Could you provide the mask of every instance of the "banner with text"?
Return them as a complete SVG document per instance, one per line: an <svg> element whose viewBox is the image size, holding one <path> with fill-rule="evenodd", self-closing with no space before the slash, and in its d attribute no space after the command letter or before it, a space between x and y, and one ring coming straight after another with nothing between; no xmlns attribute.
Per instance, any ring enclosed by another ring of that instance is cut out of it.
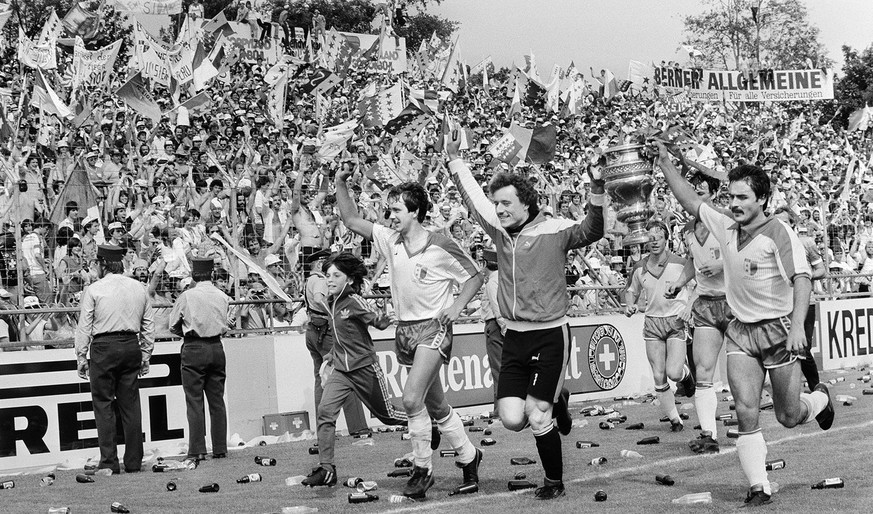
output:
<svg viewBox="0 0 873 514"><path fill-rule="evenodd" d="M121 45L121 39L98 50L90 51L85 48L84 41L76 35L73 57L73 68L72 87L74 91L80 87L103 87L109 84L115 61Z"/></svg>
<svg viewBox="0 0 873 514"><path fill-rule="evenodd" d="M262 41L258 39L251 37L251 32L246 24L236 23L229 23L234 30L234 34L228 36L223 40L226 49L229 53L231 47L236 47L240 52L240 58L247 63L256 63L259 56L271 65L276 64L280 59L282 55L281 40L276 38L268 38Z"/></svg>
<svg viewBox="0 0 873 514"><path fill-rule="evenodd" d="M827 300L819 302L818 310L819 343L822 355L822 369L826 370L843 368L873 363L873 305L868 297L837 300Z"/></svg>
<svg viewBox="0 0 873 514"><path fill-rule="evenodd" d="M612 391L615 396L638 393L651 388L652 380L642 345L634 348L628 346L638 340L642 329L642 315L630 319L614 317L574 319L570 326L571 348L564 384L572 394L594 393ZM455 327L451 356L447 364L439 369L439 379L449 404L458 407L491 404L494 398L492 373L481 325L460 325ZM374 343L385 378L389 397L399 406L409 369L400 365L396 355L394 339L392 331L374 334ZM470 333L469 329L474 327L480 330Z"/></svg>
<svg viewBox="0 0 873 514"><path fill-rule="evenodd" d="M135 41L134 59L128 64L131 68L141 71L143 77L165 86L170 86L171 70L168 62L170 52L166 49L138 22L134 23Z"/></svg>
<svg viewBox="0 0 873 514"><path fill-rule="evenodd" d="M371 73L385 73L398 74L407 72L407 61L406 42L404 37L387 37L377 58L368 63L367 71ZM355 55L355 60L372 47L379 37L379 35L373 34L365 34L345 32L340 32L352 46L359 50Z"/></svg>
<svg viewBox="0 0 873 514"><path fill-rule="evenodd" d="M151 15L172 15L182 13L182 0L115 0L116 10Z"/></svg>
<svg viewBox="0 0 873 514"><path fill-rule="evenodd" d="M797 101L820 100L833 99L833 71L820 69L796 70L761 70L757 72L728 71L724 70L706 70L699 68L653 67L652 83L669 92L677 92L686 91L690 100L713 102L729 101L734 102Z"/></svg>
<svg viewBox="0 0 873 514"><path fill-rule="evenodd" d="M52 465L77 457L94 457L99 451L89 382L78 377L75 358L71 349L58 349L29 352L3 352L0 362L0 470ZM142 416L143 435L146 448L162 447L171 448L186 440L187 423L184 393L181 386L180 351L181 342L156 344L149 374L139 379Z"/></svg>

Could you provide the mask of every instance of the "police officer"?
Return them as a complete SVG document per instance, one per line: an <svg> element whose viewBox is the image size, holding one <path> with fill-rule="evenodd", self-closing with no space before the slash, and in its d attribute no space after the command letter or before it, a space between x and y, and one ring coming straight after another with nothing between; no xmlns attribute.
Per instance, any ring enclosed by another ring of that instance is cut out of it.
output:
<svg viewBox="0 0 873 514"><path fill-rule="evenodd" d="M227 453L227 416L224 395L226 375L226 359L220 337L227 329L228 310L230 298L211 283L214 259L196 257L192 262L192 276L195 286L183 292L176 301L171 312L169 321L172 332L184 337L181 353L181 374L183 389L185 393L189 431L189 444L188 457L199 460L206 459L206 426L204 404L204 394L209 405L213 458L225 458Z"/></svg>
<svg viewBox="0 0 873 514"><path fill-rule="evenodd" d="M93 407L97 429L101 458L98 468L120 473L116 442L116 426L115 405L120 412L125 441L124 470L129 473L141 471L143 452L143 438L138 377L147 375L154 344L154 315L144 284L123 275L123 263L124 249L110 245L100 245L97 250L97 272L100 279L84 290L80 303L80 313L75 342L78 374L81 379L90 378Z"/></svg>

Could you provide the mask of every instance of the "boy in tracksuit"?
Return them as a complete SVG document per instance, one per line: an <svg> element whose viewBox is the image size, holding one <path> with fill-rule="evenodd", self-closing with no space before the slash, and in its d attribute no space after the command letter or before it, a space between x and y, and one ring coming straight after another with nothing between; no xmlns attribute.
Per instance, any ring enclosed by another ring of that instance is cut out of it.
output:
<svg viewBox="0 0 873 514"><path fill-rule="evenodd" d="M368 331L369 324L381 330L392 324L384 312L374 311L358 293L367 271L363 261L349 252L342 252L333 257L328 263L327 270L329 321L336 340L324 363L334 368L325 382L321 400L317 408L317 429L320 463L302 483L309 486L334 486L337 481L334 460L335 426L341 409L347 397L351 394L357 395L375 417L387 425L407 425L407 417L405 413L396 409L389 401L383 371L378 363L373 342Z"/></svg>

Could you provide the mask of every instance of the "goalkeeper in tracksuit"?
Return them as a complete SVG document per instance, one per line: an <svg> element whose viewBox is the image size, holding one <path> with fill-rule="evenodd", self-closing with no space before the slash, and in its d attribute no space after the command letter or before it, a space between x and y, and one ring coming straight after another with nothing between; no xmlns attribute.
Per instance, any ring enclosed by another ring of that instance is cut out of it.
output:
<svg viewBox="0 0 873 514"><path fill-rule="evenodd" d="M560 434L569 435L572 423L568 409L569 392L562 387L571 347L567 313L569 302L565 273L566 256L569 250L586 246L599 240L603 235L604 181L593 176L587 216L579 222L562 219L548 219L539 212L537 192L526 178L518 174L498 173L489 184L490 200L485 194L468 167L459 156L460 127L447 121L443 127L452 178L473 217L493 240L497 250L499 274L498 305L507 326L501 363L501 374L497 394L497 408L504 427L518 432L530 425L545 473L544 485L535 491L538 499L552 499L565 495L562 479L563 461Z"/></svg>

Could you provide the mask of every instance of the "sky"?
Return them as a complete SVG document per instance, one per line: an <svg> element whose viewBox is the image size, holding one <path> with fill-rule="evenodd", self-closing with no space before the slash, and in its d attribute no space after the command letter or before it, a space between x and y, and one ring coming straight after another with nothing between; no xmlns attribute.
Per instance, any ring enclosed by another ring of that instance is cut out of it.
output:
<svg viewBox="0 0 873 514"><path fill-rule="evenodd" d="M429 6L429 11L461 23L459 30L461 52L471 67L490 54L498 67L524 63L524 55L534 51L541 76L548 77L555 63L566 67L572 59L582 71L594 66L596 72L605 67L621 78L626 77L629 59L646 62L666 60L686 61L687 55L675 52L683 38L683 15L703 13L705 6L700 0L442 0L441 4ZM841 46L846 43L859 50L873 44L873 0L806 0L810 21L821 30L820 38L839 73L842 66Z"/></svg>

